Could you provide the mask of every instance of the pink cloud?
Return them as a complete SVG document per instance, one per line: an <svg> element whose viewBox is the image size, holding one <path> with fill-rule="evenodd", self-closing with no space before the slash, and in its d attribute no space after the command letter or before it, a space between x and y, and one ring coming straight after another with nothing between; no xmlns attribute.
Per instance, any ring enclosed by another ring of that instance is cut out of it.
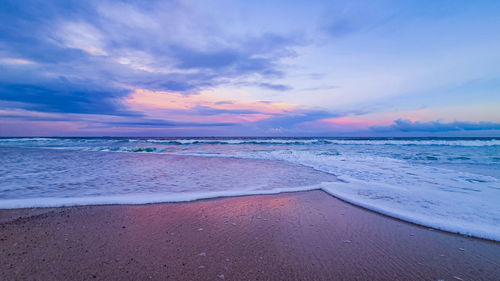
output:
<svg viewBox="0 0 500 281"><path fill-rule="evenodd" d="M239 123L254 122L270 118L276 114L282 114L294 110L297 106L292 104L277 102L265 102L253 100L223 100L216 98L209 94L186 95L173 92L167 92L153 91L142 89L135 89L132 95L123 102L133 110L141 111L151 117L167 119L172 121L185 122L222 122ZM215 113L210 115L204 114L197 114L196 110L201 107L210 110L214 110Z"/></svg>
<svg viewBox="0 0 500 281"><path fill-rule="evenodd" d="M334 127L359 128L367 128L371 126L378 125L383 125L389 123L385 121L376 121L360 119L349 116L342 116L344 117L331 118L319 120L318 122L323 123L334 126Z"/></svg>

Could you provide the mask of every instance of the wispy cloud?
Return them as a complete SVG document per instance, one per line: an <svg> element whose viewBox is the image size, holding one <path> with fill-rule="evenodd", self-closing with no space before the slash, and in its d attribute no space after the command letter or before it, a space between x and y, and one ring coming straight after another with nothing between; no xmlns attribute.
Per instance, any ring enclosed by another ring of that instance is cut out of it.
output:
<svg viewBox="0 0 500 281"><path fill-rule="evenodd" d="M292 87L285 85L279 84L263 83L259 83L258 86L264 88L279 91L287 91L292 89Z"/></svg>

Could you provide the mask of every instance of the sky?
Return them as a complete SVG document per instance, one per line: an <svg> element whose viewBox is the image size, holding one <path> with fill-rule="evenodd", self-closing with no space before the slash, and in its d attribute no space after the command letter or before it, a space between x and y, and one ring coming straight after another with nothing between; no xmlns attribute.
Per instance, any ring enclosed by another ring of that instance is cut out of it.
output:
<svg viewBox="0 0 500 281"><path fill-rule="evenodd" d="M500 136L500 1L495 1L229 1L13 1L0 1L0 136Z"/></svg>

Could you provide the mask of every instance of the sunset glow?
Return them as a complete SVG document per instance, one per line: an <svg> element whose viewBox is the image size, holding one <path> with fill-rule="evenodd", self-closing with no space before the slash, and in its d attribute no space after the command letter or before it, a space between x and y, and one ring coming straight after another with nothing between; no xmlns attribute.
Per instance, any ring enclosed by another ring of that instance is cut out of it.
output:
<svg viewBox="0 0 500 281"><path fill-rule="evenodd" d="M493 136L499 135L500 63L498 30L500 6L494 2L473 2L403 3L394 0L374 3L315 1L309 3L217 2L153 1L146 5L124 1L77 1L67 5L52 3L41 5L35 1L20 3L14 1L2 8L0 42L0 136L35 135L29 128L40 128L37 133L53 136L99 136L104 132L119 136L142 134L158 136L196 135L231 136Z"/></svg>

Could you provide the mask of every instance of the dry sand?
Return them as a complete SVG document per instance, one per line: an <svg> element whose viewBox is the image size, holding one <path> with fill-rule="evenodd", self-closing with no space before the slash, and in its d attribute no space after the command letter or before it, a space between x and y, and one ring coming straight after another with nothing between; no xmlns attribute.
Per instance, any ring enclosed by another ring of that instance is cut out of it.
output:
<svg viewBox="0 0 500 281"><path fill-rule="evenodd" d="M390 218L349 204L332 197L321 191L276 194L205 200L189 203L174 203L143 205L92 206L44 209L0 210L0 280L441 280L500 280L500 243L470 238L421 227Z"/></svg>

